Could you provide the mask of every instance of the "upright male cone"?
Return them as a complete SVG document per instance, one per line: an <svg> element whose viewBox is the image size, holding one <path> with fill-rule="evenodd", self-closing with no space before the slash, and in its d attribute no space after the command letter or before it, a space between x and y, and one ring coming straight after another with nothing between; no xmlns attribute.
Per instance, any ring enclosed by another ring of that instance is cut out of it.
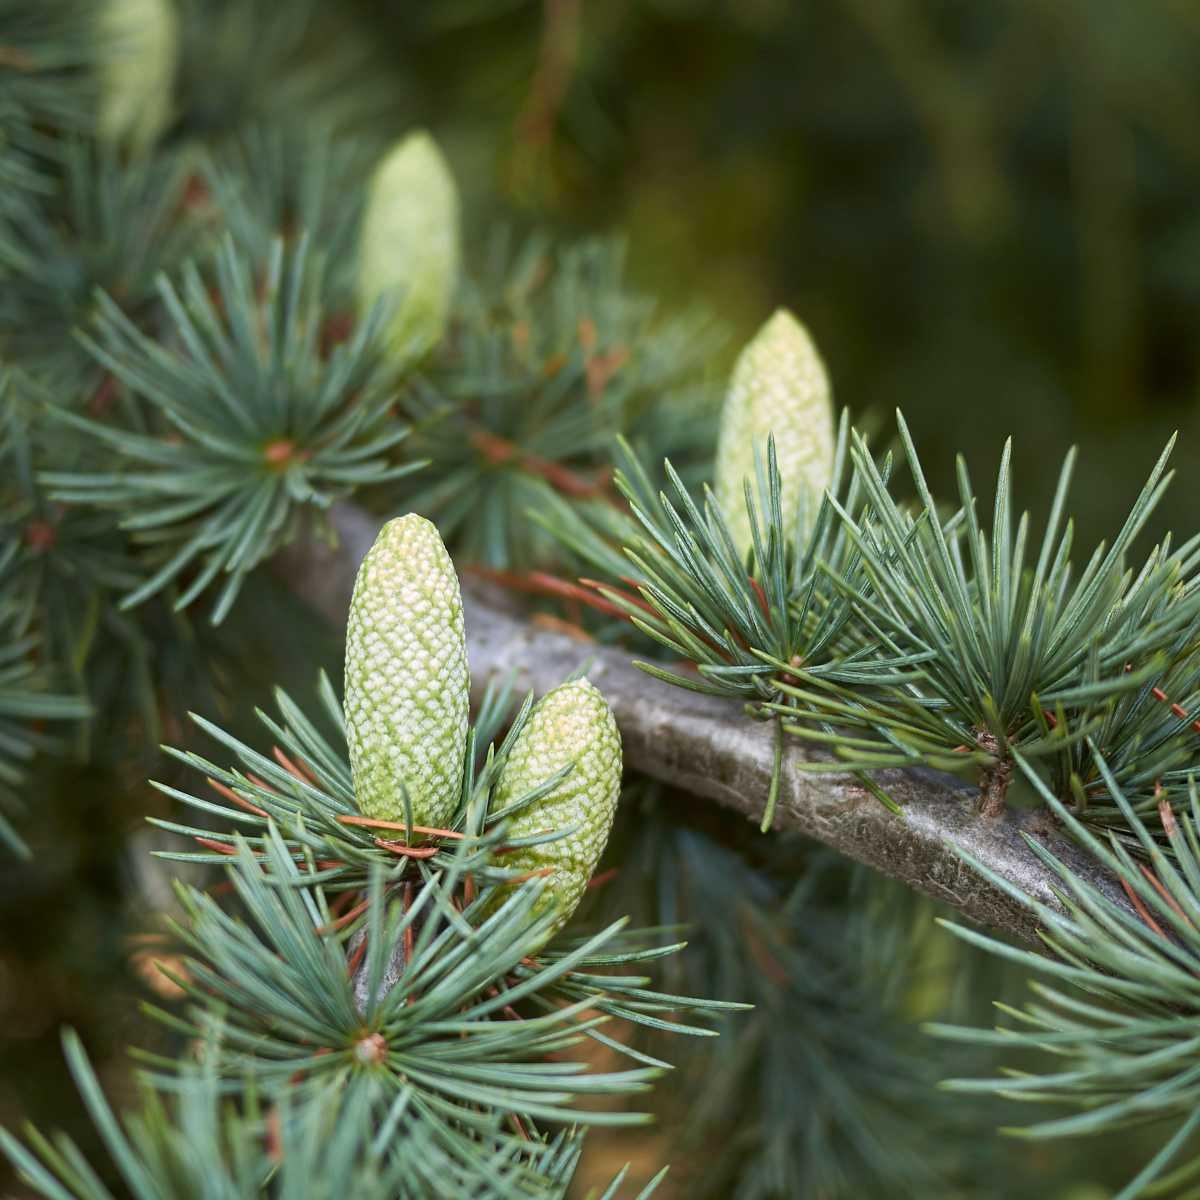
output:
<svg viewBox="0 0 1200 1200"><path fill-rule="evenodd" d="M503 857L503 866L525 872L550 868L538 903L541 908L552 905L558 914L550 933L563 926L577 907L605 847L615 814L622 776L622 743L611 710L602 694L586 678L557 686L537 703L516 739L499 779L493 805L498 809L518 801L570 763L574 768L556 787L515 814L508 828L509 837L517 839L551 831L571 831L560 839L518 848Z"/></svg>
<svg viewBox="0 0 1200 1200"><path fill-rule="evenodd" d="M359 568L349 614L345 663L345 713L351 766L358 806L368 818L404 821L406 788L414 823L441 828L453 814L460 800L468 726L469 682L462 601L455 569L435 527L425 518L410 513L385 525Z"/></svg>
<svg viewBox="0 0 1200 1200"><path fill-rule="evenodd" d="M458 276L460 255L459 194L452 173L436 142L426 132L416 132L402 139L378 164L370 181L359 246L357 293L360 310L365 311L383 296L393 305L386 331L391 349L403 359L418 357L439 340L445 328Z"/></svg>
<svg viewBox="0 0 1200 1200"><path fill-rule="evenodd" d="M101 47L96 118L96 131L102 141L123 145L139 152L147 150L163 132L171 117L172 91L178 66L180 31L174 0L102 0L95 8L98 41ZM49 1L33 0L34 5Z"/></svg>
<svg viewBox="0 0 1200 1200"><path fill-rule="evenodd" d="M739 354L722 412L716 457L714 494L739 550L744 556L753 541L744 496L744 481L748 479L757 498L755 452L766 457L768 437L773 435L781 477L781 505L785 535L792 537L802 508L810 525L814 520L822 498L832 479L835 437L829 379L815 345L804 326L786 309L777 310Z"/></svg>

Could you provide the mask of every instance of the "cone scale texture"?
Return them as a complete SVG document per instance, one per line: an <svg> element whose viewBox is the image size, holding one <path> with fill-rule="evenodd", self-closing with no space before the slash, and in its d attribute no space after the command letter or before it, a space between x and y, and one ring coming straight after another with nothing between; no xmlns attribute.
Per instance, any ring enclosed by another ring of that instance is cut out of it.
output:
<svg viewBox="0 0 1200 1200"><path fill-rule="evenodd" d="M424 518L410 513L385 525L358 571L348 620L345 666L345 711L350 760L358 805L366 817L400 821L405 820L404 789L408 790L414 823L441 828L452 816L460 800L468 724L469 686L463 610L457 574L435 527Z"/></svg>
<svg viewBox="0 0 1200 1200"><path fill-rule="evenodd" d="M741 554L752 545L751 527L745 504L743 481L749 479L756 496L755 450L765 457L768 436L773 434L781 476L781 505L785 531L792 534L803 503L807 521L811 524L832 478L835 436L829 379L819 353L804 326L788 311L780 308L738 355L722 413L716 457L714 494Z"/></svg>
<svg viewBox="0 0 1200 1200"><path fill-rule="evenodd" d="M562 684L545 695L532 710L506 761L493 803L496 810L515 802L571 762L574 769L550 792L514 814L507 832L514 839L555 830L573 830L561 839L517 849L503 857L504 867L526 872L551 868L538 905L554 905L558 914L555 931L565 923L578 904L605 848L616 810L622 775L622 753L620 736L608 703L587 679Z"/></svg>

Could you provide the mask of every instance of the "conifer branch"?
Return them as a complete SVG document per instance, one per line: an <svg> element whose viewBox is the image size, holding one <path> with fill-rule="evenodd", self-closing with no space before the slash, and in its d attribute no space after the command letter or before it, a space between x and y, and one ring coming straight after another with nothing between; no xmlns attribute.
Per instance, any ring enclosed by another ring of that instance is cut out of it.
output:
<svg viewBox="0 0 1200 1200"><path fill-rule="evenodd" d="M968 866L956 851L961 850L1022 893L1056 910L1061 881L1033 852L1025 839L1033 838L1087 884L1124 908L1128 904L1116 881L1092 857L1058 832L1047 813L1009 810L995 819L976 814L977 786L934 771L880 771L874 778L904 810L899 818L850 775L810 773L796 768L822 752L788 741L774 823L776 828L797 830L937 900L950 904L970 919L1038 944L1036 914ZM715 801L758 822L768 800L775 748L771 724L748 721L736 702L660 684L632 666L626 650L584 643L521 619L506 609L503 599L475 587L465 595L473 692L481 692L489 680L519 671L518 686L544 692L590 659L589 676L611 704L623 737L626 763L641 773L680 790ZM312 606L335 622L343 621L356 569L377 533L379 519L350 504L338 504L330 513L340 541L336 547L301 541L288 548L277 560L279 569Z"/></svg>

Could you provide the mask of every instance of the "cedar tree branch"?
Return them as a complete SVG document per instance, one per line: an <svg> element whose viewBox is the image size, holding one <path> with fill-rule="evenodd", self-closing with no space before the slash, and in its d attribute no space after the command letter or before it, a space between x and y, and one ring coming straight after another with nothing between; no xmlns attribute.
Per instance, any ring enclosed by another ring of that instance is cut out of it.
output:
<svg viewBox="0 0 1200 1200"><path fill-rule="evenodd" d="M959 846L1029 896L1057 906L1054 878L1030 850L1024 837L1037 838L1076 874L1124 904L1118 884L1084 851L1060 833L1045 812L1008 810L993 819L978 815L978 788L947 775L925 770L880 772L875 778L902 807L904 816L895 816L848 774L813 774L799 768L817 753L795 740L788 745L774 824L777 829L797 830L957 910L977 923L1003 930L1027 942L1038 942L1033 912L981 879L952 849ZM505 598L468 585L464 590L472 691L477 697L489 679L516 674L520 687L542 694L586 662L589 676L610 702L621 732L627 766L680 791L712 800L758 823L767 798L773 759L773 727L749 719L735 702L671 687L632 667L627 651L584 642L506 611ZM337 547L299 540L276 560L283 576L313 607L337 624L344 622L356 569L378 532L379 520L352 505L338 505L332 516L340 538Z"/></svg>

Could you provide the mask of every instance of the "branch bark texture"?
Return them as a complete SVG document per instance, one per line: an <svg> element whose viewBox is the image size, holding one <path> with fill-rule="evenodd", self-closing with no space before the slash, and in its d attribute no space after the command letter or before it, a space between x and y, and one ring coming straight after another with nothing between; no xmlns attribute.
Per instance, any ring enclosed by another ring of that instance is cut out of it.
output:
<svg viewBox="0 0 1200 1200"><path fill-rule="evenodd" d="M793 740L787 744L774 827L797 830L937 900L948 903L974 921L1035 943L1037 923L1029 909L980 878L953 850L959 846L1027 895L1056 907L1055 881L1025 843L1025 835L1036 838L1077 874L1116 901L1126 904L1118 884L1087 853L1061 834L1042 812L1007 811L990 819L977 813L978 789L947 775L929 771L882 771L876 779L903 808L903 817L892 814L850 775L810 773L801 768L819 755ZM770 788L774 749L772 727L749 720L735 702L674 688L632 667L628 651L592 644L534 624L505 609L502 599L467 585L464 592L472 690L476 698L491 678L515 676L520 687L541 694L586 663L589 677L610 702L622 734L626 764L642 774L690 794L712 800L758 823ZM378 531L379 520L350 505L334 512L340 542L335 548L301 541L280 556L279 567L287 581L332 622L344 623L356 569Z"/></svg>

